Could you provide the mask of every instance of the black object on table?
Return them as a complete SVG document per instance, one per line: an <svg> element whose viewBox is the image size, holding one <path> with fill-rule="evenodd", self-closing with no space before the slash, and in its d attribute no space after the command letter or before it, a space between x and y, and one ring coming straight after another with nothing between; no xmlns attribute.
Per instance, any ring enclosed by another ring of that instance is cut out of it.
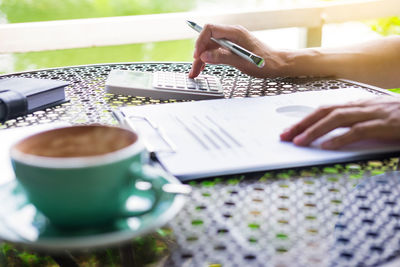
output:
<svg viewBox="0 0 400 267"><path fill-rule="evenodd" d="M64 87L70 83L63 81L46 79L26 78L8 78L0 80L0 122L4 122L4 121L31 113L37 110L40 110L66 102L65 97Z"/></svg>
<svg viewBox="0 0 400 267"><path fill-rule="evenodd" d="M348 266L381 264L393 260L400 252L400 212L397 201L400 190L397 185L397 173L393 174L389 184L371 194L366 191L355 192L356 185L371 182L370 176L397 170L399 158L384 158L375 160L297 169L290 169L213 178L190 183L193 187L193 192L183 209L167 226L172 230L174 242L165 266L201 266L214 264L224 266L303 266ZM70 67L35 71L8 75L0 77L29 77L65 80L72 84L65 89L70 102L6 122L0 128L18 127L61 120L73 123L94 123L117 124L111 113L112 109L127 105L156 104L175 100L163 101L155 99L106 94L104 90L104 83L110 69L125 69L139 71L164 71L189 72L190 63L124 63ZM266 79L252 78L227 65L206 66L205 73L220 76L226 97L248 97L267 96L313 90L332 90L349 87L360 87L380 95L382 93L369 86L344 80L313 78L286 78ZM134 263L124 247L121 252L126 262ZM358 201L352 210L354 198Z"/></svg>

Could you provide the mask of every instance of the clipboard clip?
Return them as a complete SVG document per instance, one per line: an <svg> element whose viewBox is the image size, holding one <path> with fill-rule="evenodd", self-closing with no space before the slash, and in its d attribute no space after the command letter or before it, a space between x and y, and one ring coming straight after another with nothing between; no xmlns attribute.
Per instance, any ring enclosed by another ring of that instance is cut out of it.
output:
<svg viewBox="0 0 400 267"><path fill-rule="evenodd" d="M144 144L147 149L153 158L157 153L176 153L177 151L175 144L170 140L162 128L157 125L148 118L144 116L140 116L132 115L126 116L119 111L112 110L114 116L121 125L135 131L141 135Z"/></svg>

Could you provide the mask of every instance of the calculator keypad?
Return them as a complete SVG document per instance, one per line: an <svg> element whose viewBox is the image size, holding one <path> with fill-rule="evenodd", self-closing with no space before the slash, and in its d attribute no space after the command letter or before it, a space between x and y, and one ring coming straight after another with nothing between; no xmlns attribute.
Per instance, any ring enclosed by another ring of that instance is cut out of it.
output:
<svg viewBox="0 0 400 267"><path fill-rule="evenodd" d="M204 92L210 94L222 94L223 90L219 80L217 77L208 75L200 75L193 79L188 78L187 74L183 73L171 72L155 72L153 78L153 87L160 89L175 90L181 90L189 92Z"/></svg>

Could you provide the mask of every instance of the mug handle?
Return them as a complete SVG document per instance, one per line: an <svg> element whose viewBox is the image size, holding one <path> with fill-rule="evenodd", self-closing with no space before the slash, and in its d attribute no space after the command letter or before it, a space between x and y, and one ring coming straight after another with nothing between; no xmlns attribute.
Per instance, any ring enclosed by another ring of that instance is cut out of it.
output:
<svg viewBox="0 0 400 267"><path fill-rule="evenodd" d="M139 163L132 163L129 169L130 174L132 178L138 178L136 179L131 179L134 180L133 191L138 193L140 197L146 198L152 202L151 206L145 210L135 211L129 210L124 206L122 210L120 216L124 216L128 217L133 216L139 216L147 213L154 209L158 204L162 196L165 192L162 187L167 183L162 178L163 176L161 172L158 168L153 167L149 165L143 165ZM147 182L151 184L151 188L147 189L137 189L136 183L142 181ZM147 192L149 191L153 191L152 197L142 195L141 192Z"/></svg>

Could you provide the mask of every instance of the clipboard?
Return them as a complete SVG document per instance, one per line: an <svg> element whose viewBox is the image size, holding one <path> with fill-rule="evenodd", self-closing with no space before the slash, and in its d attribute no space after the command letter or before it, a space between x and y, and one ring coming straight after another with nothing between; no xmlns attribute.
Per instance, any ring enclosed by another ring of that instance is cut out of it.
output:
<svg viewBox="0 0 400 267"><path fill-rule="evenodd" d="M348 129L337 129L318 139L308 147L299 147L289 142L280 141L279 135L284 129L292 125L321 105L332 105L360 99L376 97L375 92L359 88L345 88L332 90L301 92L283 95L252 98L224 99L127 107L122 107L116 113L121 124L138 132L144 141L147 148L166 170L183 181L202 178L241 173L347 162L368 159L397 154L400 150L400 142L384 142L364 141L356 143L335 151L323 150L318 146L326 139L342 133Z"/></svg>

